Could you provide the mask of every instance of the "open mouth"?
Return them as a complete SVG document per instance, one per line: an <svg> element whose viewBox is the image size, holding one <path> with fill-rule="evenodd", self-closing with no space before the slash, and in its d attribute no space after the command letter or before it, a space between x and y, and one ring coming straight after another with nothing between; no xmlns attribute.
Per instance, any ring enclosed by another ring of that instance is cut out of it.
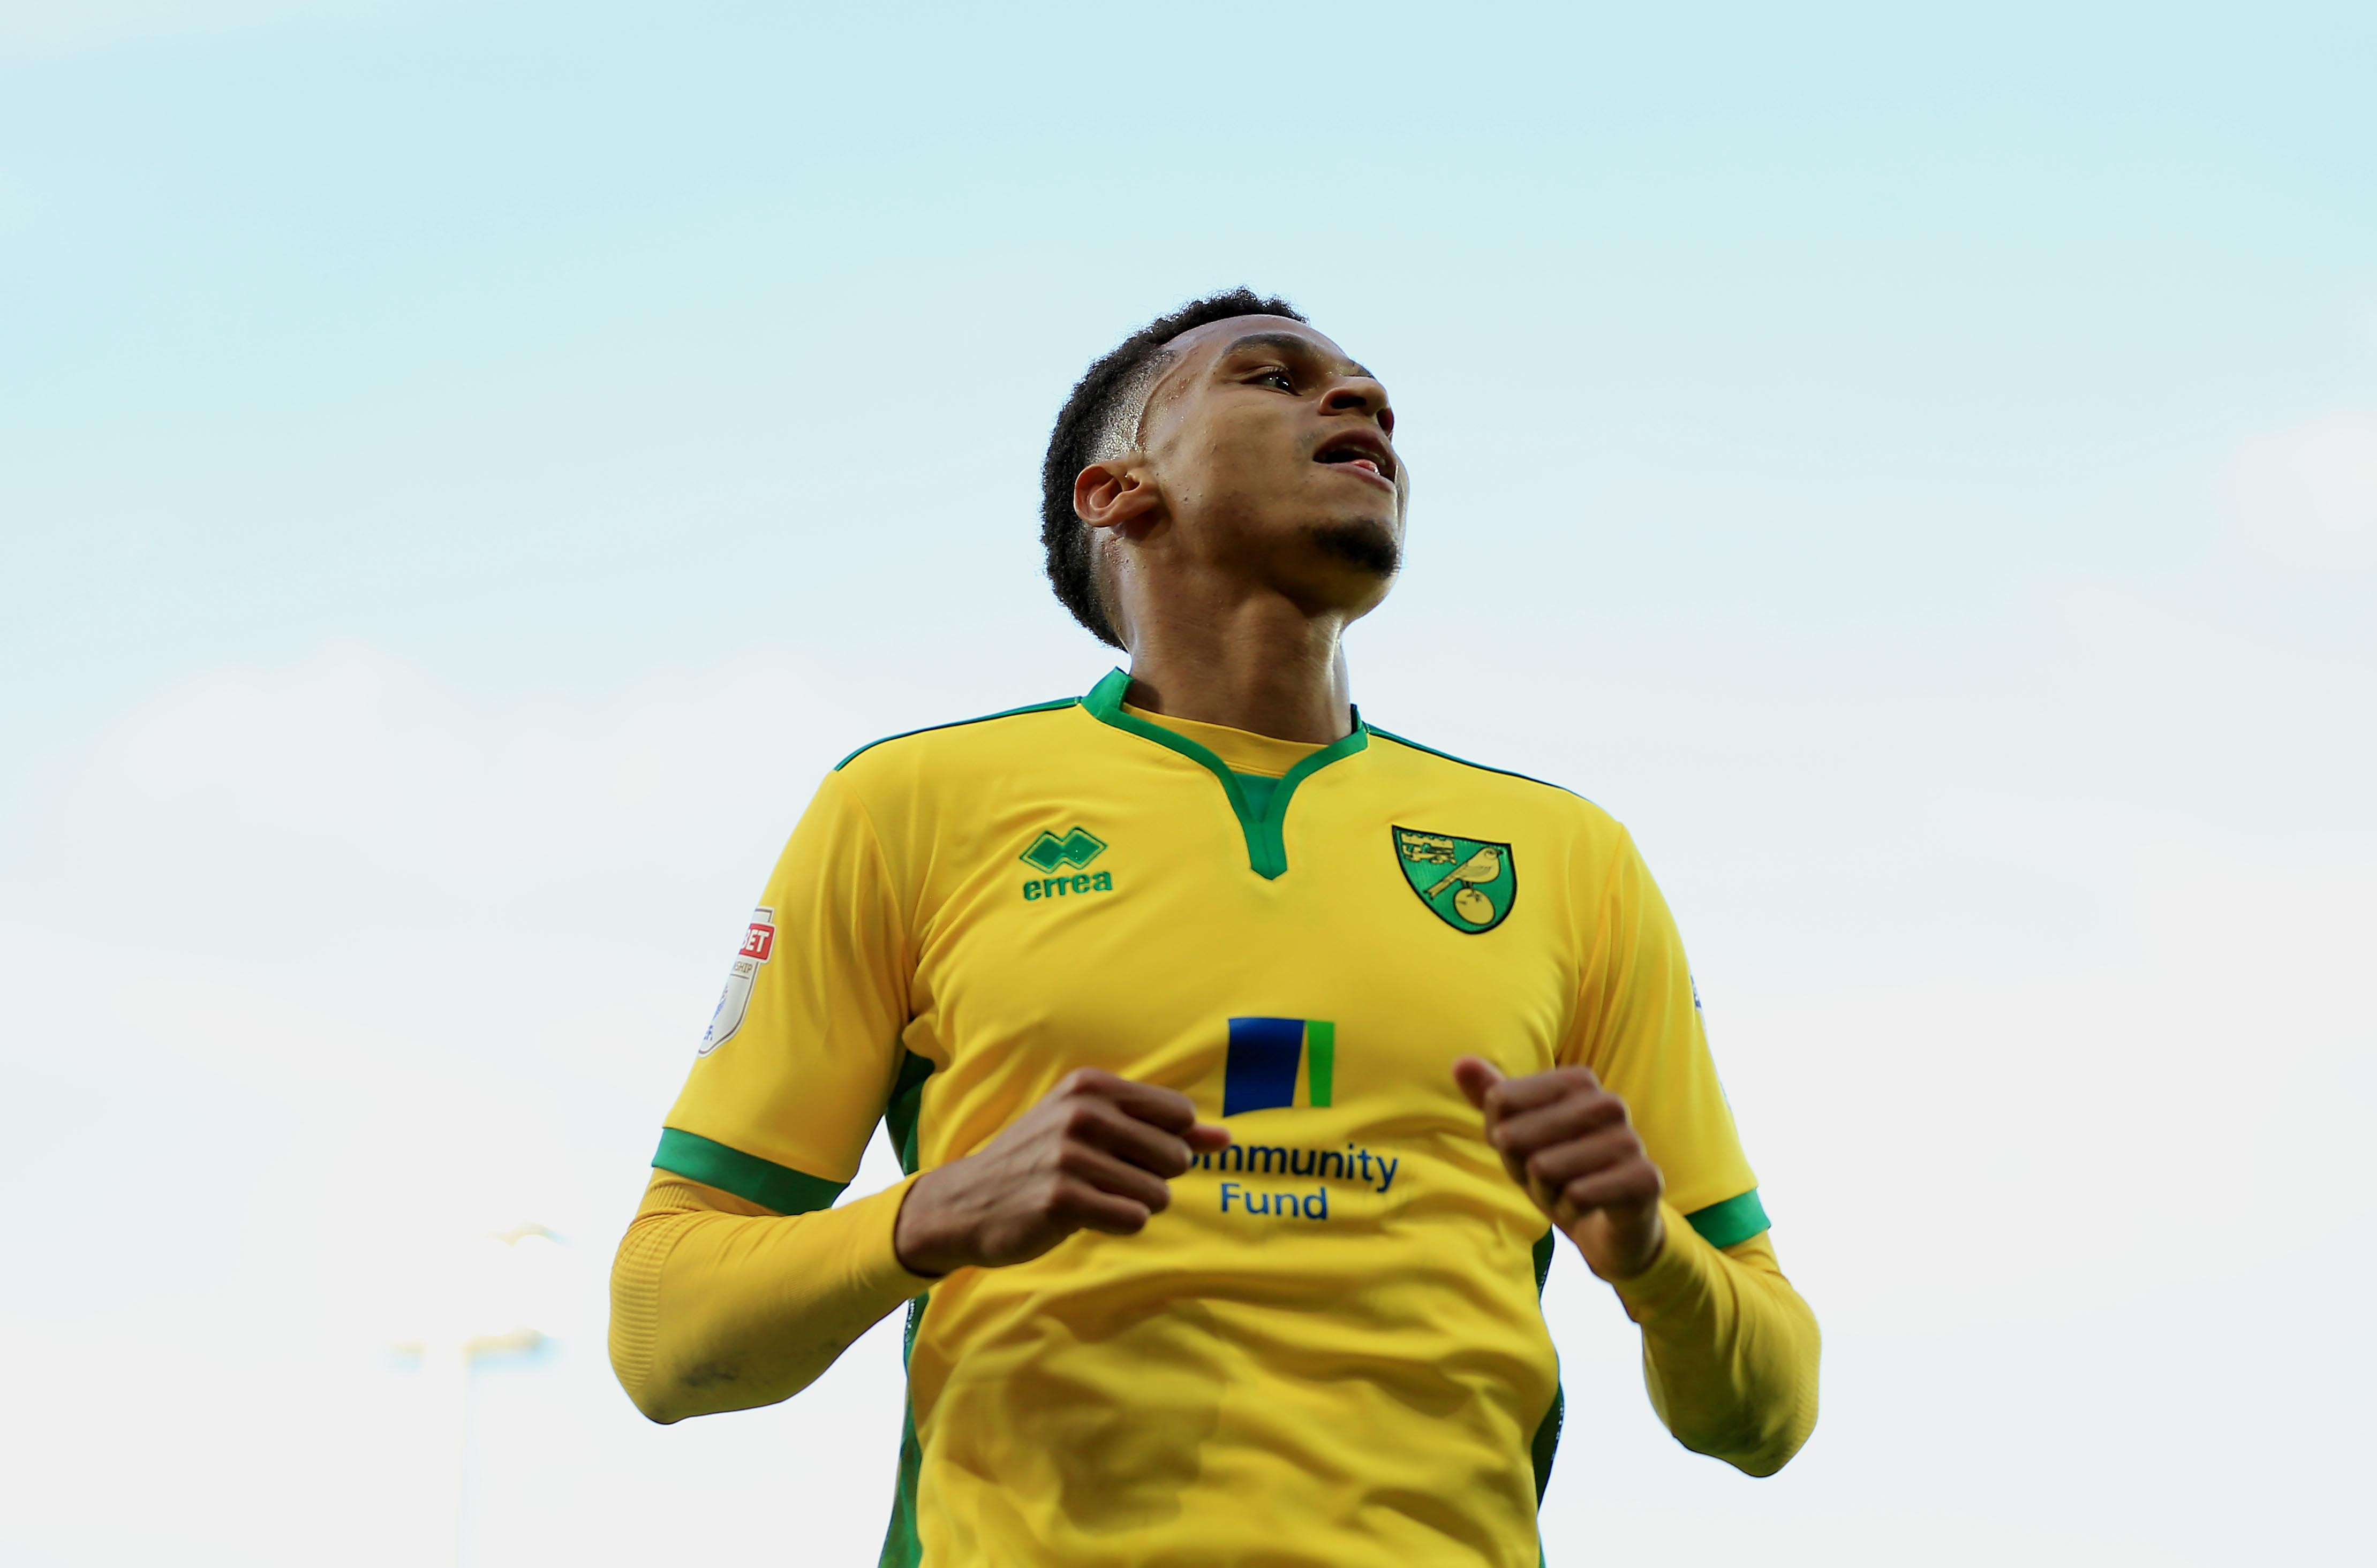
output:
<svg viewBox="0 0 2377 1568"><path fill-rule="evenodd" d="M1396 465L1391 450L1380 437L1368 433L1356 433L1336 438L1326 444L1315 454L1315 462L1350 468L1391 487L1396 478Z"/></svg>

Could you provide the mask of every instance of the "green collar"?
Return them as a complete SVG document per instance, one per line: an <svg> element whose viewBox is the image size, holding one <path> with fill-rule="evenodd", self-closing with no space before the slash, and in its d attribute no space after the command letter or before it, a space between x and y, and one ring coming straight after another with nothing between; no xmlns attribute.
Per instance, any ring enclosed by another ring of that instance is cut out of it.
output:
<svg viewBox="0 0 2377 1568"><path fill-rule="evenodd" d="M1234 773L1211 749L1174 731L1123 710L1131 678L1126 671L1115 668L1082 700L1081 706L1096 719L1170 749L1210 771L1220 784L1245 836L1250 868L1265 879L1275 879L1288 869L1281 828L1296 786L1320 768L1367 748L1370 733L1356 707L1353 711L1353 729L1347 736L1303 759L1279 779L1263 812L1257 814Z"/></svg>

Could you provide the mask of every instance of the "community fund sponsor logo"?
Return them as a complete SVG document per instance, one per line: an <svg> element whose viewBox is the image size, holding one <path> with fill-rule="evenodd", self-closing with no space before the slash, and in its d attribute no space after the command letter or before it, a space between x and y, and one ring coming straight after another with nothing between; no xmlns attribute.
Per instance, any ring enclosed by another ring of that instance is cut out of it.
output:
<svg viewBox="0 0 2377 1568"><path fill-rule="evenodd" d="M1060 836L1045 828L1019 858L1045 873L1072 868L1074 875L1047 875L1024 881L1021 897L1028 903L1113 890L1111 872L1090 873L1085 869L1108 848L1105 842L1077 825Z"/></svg>
<svg viewBox="0 0 2377 1568"><path fill-rule="evenodd" d="M1238 1141L1216 1152L1198 1155L1196 1168L1255 1180L1220 1182L1216 1197L1220 1213L1236 1218L1266 1217L1320 1222L1332 1218L1332 1191L1383 1195L1392 1188L1402 1161L1354 1144L1324 1148ZM1230 1017L1222 1112L1225 1118L1259 1111L1333 1107L1337 1031L1331 1021L1272 1016Z"/></svg>
<svg viewBox="0 0 2377 1568"><path fill-rule="evenodd" d="M1195 1156L1195 1169L1249 1179L1220 1181L1216 1196L1220 1214L1236 1218L1265 1217L1324 1222L1332 1218L1332 1199L1381 1197L1392 1191L1403 1164L1402 1157L1385 1155L1352 1143L1331 1148L1236 1143L1222 1149Z"/></svg>
<svg viewBox="0 0 2377 1568"><path fill-rule="evenodd" d="M1420 831L1396 826L1392 831L1398 861L1414 892L1429 910L1454 930L1471 935L1493 929L1507 917L1516 897L1515 861L1509 844Z"/></svg>
<svg viewBox="0 0 2377 1568"><path fill-rule="evenodd" d="M708 1029L697 1052L703 1057L733 1037L744 1020L757 977L770 956L776 933L772 907L756 908Z"/></svg>

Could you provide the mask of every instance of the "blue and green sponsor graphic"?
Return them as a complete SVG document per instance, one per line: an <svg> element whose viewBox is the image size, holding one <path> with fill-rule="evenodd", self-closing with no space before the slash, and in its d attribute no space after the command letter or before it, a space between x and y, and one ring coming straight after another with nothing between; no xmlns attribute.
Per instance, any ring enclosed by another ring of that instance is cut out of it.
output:
<svg viewBox="0 0 2377 1568"><path fill-rule="evenodd" d="M1516 897L1515 861L1510 844L1396 827L1392 830L1399 864L1419 900L1453 930L1473 935L1493 929L1508 916Z"/></svg>
<svg viewBox="0 0 2377 1568"><path fill-rule="evenodd" d="M1224 1117L1259 1110L1291 1108L1296 1104L1299 1078L1304 1082L1307 1106L1326 1109L1333 1102L1334 1025L1327 1021L1273 1017L1230 1017L1223 1111Z"/></svg>

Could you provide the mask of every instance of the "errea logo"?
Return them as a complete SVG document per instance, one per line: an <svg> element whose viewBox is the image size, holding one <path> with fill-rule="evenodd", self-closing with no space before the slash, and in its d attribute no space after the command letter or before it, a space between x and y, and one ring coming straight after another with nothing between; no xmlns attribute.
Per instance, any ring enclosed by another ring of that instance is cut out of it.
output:
<svg viewBox="0 0 2377 1568"><path fill-rule="evenodd" d="M1107 848L1106 843L1076 825L1061 837L1044 829L1020 858L1045 873L1054 873L1060 865L1084 868Z"/></svg>
<svg viewBox="0 0 2377 1568"><path fill-rule="evenodd" d="M1022 898L1028 902L1114 890L1111 872L1102 871L1091 874L1082 870L1107 849L1106 843L1076 824L1061 836L1044 829L1019 858L1025 863L1048 873L1065 867L1076 868L1076 874L1028 879L1022 885Z"/></svg>

